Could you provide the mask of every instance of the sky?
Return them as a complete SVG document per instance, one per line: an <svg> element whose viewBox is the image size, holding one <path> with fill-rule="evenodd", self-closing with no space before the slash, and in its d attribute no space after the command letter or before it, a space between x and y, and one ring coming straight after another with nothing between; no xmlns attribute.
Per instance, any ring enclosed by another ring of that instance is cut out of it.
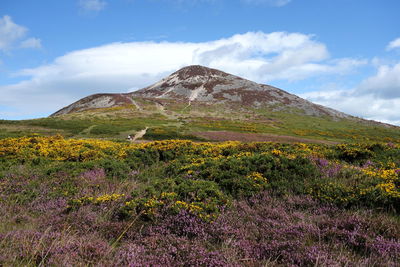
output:
<svg viewBox="0 0 400 267"><path fill-rule="evenodd" d="M222 70L261 83L272 85L316 103L330 107L355 116L400 125L400 1L396 0L59 0L0 0L0 119L25 119L45 117L83 97L96 93L129 92L148 86L184 66L198 64Z"/></svg>

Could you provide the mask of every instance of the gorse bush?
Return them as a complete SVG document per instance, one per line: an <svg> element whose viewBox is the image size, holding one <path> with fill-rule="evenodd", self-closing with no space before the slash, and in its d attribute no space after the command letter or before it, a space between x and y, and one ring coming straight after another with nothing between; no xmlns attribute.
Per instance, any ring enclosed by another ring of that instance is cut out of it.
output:
<svg viewBox="0 0 400 267"><path fill-rule="evenodd" d="M215 217L219 212L228 202L228 197L223 193L215 182L209 181L178 178L174 179L166 179L153 181L152 185L141 188L132 192L132 200L125 203L126 205L121 209L123 217L129 217L133 215L140 214L149 219L153 218L161 210L168 210L175 214L183 209L204 219L209 220Z"/></svg>
<svg viewBox="0 0 400 267"><path fill-rule="evenodd" d="M0 224L0 243L0 265L30 265L34 262L38 265L67 265L72 262L78 265L126 265L134 261L146 265L191 265L212 266L240 265L260 266L268 264L307 266L341 264L394 265L400 254L400 231L394 222L398 219L400 208L400 146L396 144L346 144L331 146L307 144L247 143L234 142L212 143L197 143L186 140L171 140L137 144L87 139L83 140L66 139L61 136L45 137L33 136L0 140L0 216L3 220ZM34 243L37 237L42 243Z"/></svg>
<svg viewBox="0 0 400 267"><path fill-rule="evenodd" d="M388 206L398 210L399 190L399 159L394 156L399 154L399 146L391 144L338 145L333 147L301 144L290 145L267 143L257 143L245 144L238 142L228 142L216 144L206 143L195 143L188 141L163 141L141 144L116 143L109 141L64 139L60 136L53 137L30 137L2 140L0 154L2 158L46 167L48 175L62 171L76 175L86 169L102 168L108 178L122 180L130 178L132 172L163 164L163 168L152 179L146 178L148 190L154 188L154 198L163 192L173 192L184 185L190 187L188 183L203 181L218 189L228 198L249 197L270 187L276 195L293 194L309 194L321 200L349 205ZM185 201L183 193L177 191L180 201ZM142 197L151 198L153 195L148 194ZM159 188L158 184L163 185L167 188ZM66 164L53 164L62 161Z"/></svg>
<svg viewBox="0 0 400 267"><path fill-rule="evenodd" d="M359 162L365 160L369 158L373 155L374 152L382 151L384 148L381 144L363 145L354 144L352 145L347 145L341 144L336 146L337 149L339 153L338 154L339 159L344 160L351 163L355 162Z"/></svg>

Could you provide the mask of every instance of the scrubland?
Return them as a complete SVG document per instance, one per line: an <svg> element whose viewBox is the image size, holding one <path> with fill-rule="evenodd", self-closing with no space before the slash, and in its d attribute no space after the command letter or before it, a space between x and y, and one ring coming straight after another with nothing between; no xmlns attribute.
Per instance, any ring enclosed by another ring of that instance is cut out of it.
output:
<svg viewBox="0 0 400 267"><path fill-rule="evenodd" d="M69 139L57 135L0 139L0 265L53 266L251 266L397 266L400 259L400 144L390 142L369 142L331 145L298 143L288 144L266 142L252 143L230 142L215 143L180 140L167 140L136 144L95 139Z"/></svg>

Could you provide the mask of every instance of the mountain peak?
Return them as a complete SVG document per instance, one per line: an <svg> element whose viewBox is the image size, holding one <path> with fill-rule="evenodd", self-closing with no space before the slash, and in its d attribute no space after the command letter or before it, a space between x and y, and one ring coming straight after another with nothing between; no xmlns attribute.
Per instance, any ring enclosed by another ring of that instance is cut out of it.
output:
<svg viewBox="0 0 400 267"><path fill-rule="evenodd" d="M214 75L221 76L227 76L228 74L219 70L199 65L191 65L182 68L171 75L176 75L181 79L187 79L192 77L201 76L209 77Z"/></svg>
<svg viewBox="0 0 400 267"><path fill-rule="evenodd" d="M189 101L215 102L215 100L222 100L220 93L231 88L248 87L247 83L256 84L256 83L245 80L239 77L219 70L197 65L192 65L183 68L175 72L158 82L148 87L132 93L134 95L153 98L169 98L178 100Z"/></svg>

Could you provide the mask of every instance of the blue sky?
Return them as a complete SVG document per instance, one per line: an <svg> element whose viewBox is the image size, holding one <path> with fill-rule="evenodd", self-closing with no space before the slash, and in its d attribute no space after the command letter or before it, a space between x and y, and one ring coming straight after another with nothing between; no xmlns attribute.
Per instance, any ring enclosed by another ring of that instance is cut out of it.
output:
<svg viewBox="0 0 400 267"><path fill-rule="evenodd" d="M394 0L170 0L1 0L0 6L0 119L20 119L44 117L80 98L98 92L126 92L147 86L183 66L193 64L200 64L216 68L260 82L270 84L313 101L353 115L400 125L400 20L398 16L400 9L400 1Z"/></svg>

